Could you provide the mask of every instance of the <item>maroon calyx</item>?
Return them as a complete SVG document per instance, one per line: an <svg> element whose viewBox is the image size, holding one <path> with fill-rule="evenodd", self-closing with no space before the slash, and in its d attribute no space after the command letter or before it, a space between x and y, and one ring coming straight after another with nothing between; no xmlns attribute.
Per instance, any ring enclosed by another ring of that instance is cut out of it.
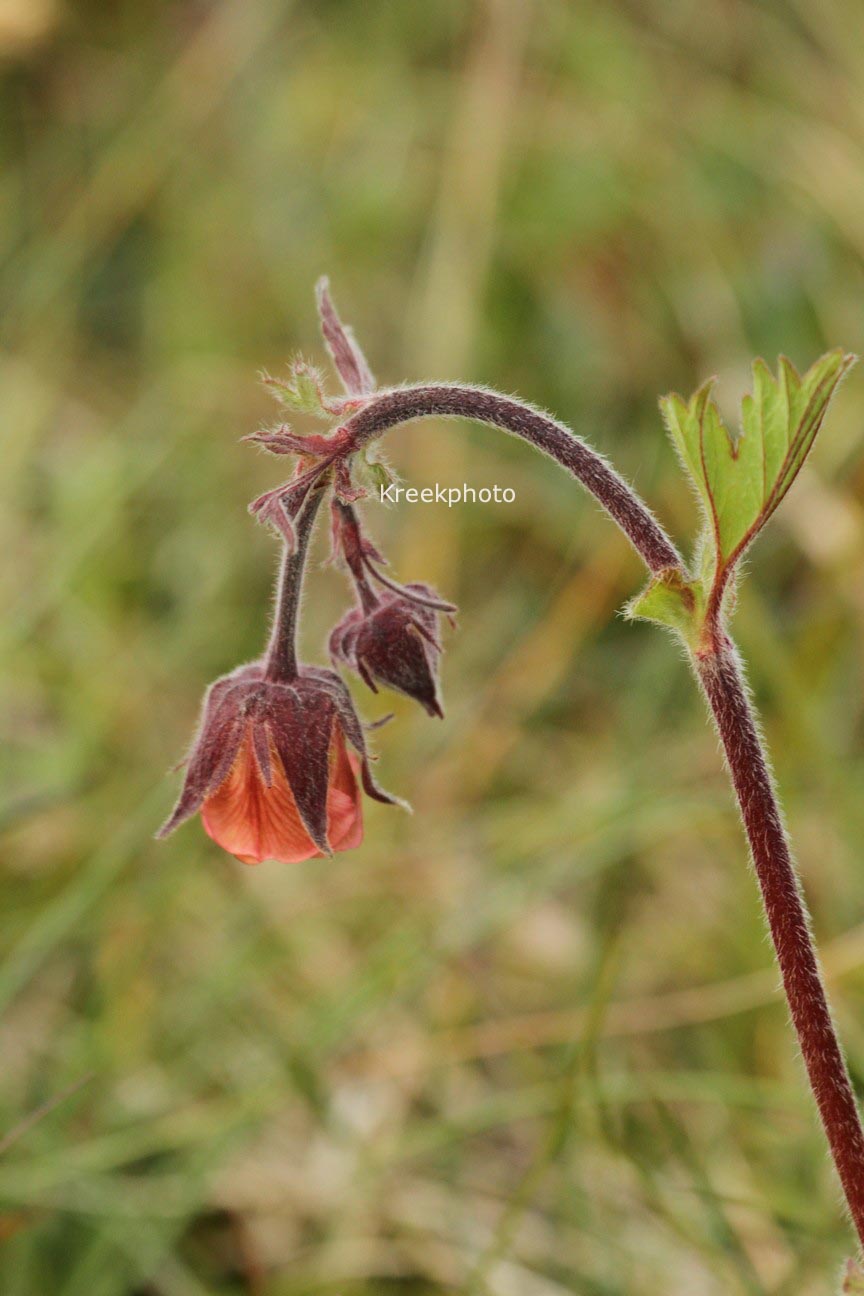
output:
<svg viewBox="0 0 864 1296"><path fill-rule="evenodd" d="M431 716L444 717L439 690L438 669L441 647L436 635L436 611L410 597L413 593L422 598L435 599L435 591L423 584L415 583L404 587L406 595L386 590L379 595L377 605L368 611L358 608L351 609L331 632L329 647L332 660L354 669L373 692L377 692L379 683L416 700Z"/></svg>

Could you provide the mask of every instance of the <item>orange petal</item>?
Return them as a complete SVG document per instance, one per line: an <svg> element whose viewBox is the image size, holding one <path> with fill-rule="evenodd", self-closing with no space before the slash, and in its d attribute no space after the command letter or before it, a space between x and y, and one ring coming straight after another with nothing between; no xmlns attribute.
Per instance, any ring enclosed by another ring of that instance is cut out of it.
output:
<svg viewBox="0 0 864 1296"><path fill-rule="evenodd" d="M245 863L253 864L268 860L289 863L299 862L321 855L304 826L277 754L271 744L272 785L268 788L261 777L253 752L250 729L245 736L232 769L217 791L205 800L201 814L205 829L215 842Z"/></svg>
<svg viewBox="0 0 864 1296"><path fill-rule="evenodd" d="M331 747L331 764L327 808L327 820L328 838L333 850L346 850L359 846L363 839L363 828L361 798L356 776L357 760L347 752L343 731L337 721L335 725Z"/></svg>

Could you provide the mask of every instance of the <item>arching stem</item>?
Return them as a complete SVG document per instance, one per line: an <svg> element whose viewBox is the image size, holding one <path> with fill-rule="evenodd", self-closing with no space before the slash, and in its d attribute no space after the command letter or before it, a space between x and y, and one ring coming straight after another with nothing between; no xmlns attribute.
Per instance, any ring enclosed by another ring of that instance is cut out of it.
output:
<svg viewBox="0 0 864 1296"><path fill-rule="evenodd" d="M735 649L715 607L710 632L702 641L711 647L693 658L696 672L720 735L749 844L794 1026L833 1159L860 1242L864 1248L864 1132L819 969L807 909L796 874L769 767ZM458 385L432 384L388 390L370 396L363 409L349 418L337 432L340 453L351 454L399 424L427 416L457 417L489 424L525 439L571 472L619 525L653 574L674 569L686 577L684 564L674 545L644 503L604 459L560 423L537 410L486 389Z"/></svg>
<svg viewBox="0 0 864 1296"><path fill-rule="evenodd" d="M352 454L393 426L427 416L458 417L493 425L526 440L573 474L588 490L619 525L652 572L684 567L680 554L645 504L614 470L606 460L561 423L534 408L485 389L461 385L433 384L387 390L370 396L364 408L347 420L338 433L340 443Z"/></svg>

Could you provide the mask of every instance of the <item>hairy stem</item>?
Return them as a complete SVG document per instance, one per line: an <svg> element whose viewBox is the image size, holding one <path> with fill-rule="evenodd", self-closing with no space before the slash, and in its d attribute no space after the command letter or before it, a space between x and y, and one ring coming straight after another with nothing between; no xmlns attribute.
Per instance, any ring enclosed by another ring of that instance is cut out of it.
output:
<svg viewBox="0 0 864 1296"><path fill-rule="evenodd" d="M296 645L298 613L307 553L317 513L325 492L323 482L315 485L304 503L296 520L296 547L291 551L284 545L277 587L277 596L272 631L266 655L265 679L289 683L298 676L298 663Z"/></svg>
<svg viewBox="0 0 864 1296"><path fill-rule="evenodd" d="M345 422L339 432L340 441L353 453L396 425L426 416L461 417L495 426L524 439L563 466L587 488L623 530L652 573L675 567L683 569L683 562L674 545L645 504L605 460L564 425L535 409L486 389L460 385L434 384L393 389L372 395L364 407Z"/></svg>
<svg viewBox="0 0 864 1296"><path fill-rule="evenodd" d="M864 1247L864 1135L849 1076L830 1013L807 914L771 776L734 646L719 624L716 608L705 652L695 658L696 672L719 730L748 840L795 1030L833 1158L859 1239ZM675 568L687 575L677 549L641 499L603 459L562 424L535 409L485 389L458 385L432 384L394 389L372 395L362 410L351 416L338 431L339 454L352 454L396 425L426 416L461 417L490 424L525 439L571 472L592 494L618 524L653 573Z"/></svg>
<svg viewBox="0 0 864 1296"><path fill-rule="evenodd" d="M730 640L721 633L718 649L696 660L697 674L717 724L749 843L788 1003L804 1061L834 1161L858 1237L864 1247L864 1134L849 1076L831 1016L810 928L809 916L796 873L772 779L735 649Z"/></svg>

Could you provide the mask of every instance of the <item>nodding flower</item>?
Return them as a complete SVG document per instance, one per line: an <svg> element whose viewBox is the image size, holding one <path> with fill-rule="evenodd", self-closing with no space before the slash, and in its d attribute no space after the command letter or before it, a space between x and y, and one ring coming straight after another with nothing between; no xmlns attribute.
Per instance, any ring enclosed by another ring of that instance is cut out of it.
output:
<svg viewBox="0 0 864 1296"><path fill-rule="evenodd" d="M368 796L391 805L399 802L379 788L372 777L362 727L344 684L332 670L303 666L288 683L266 679L264 662L243 666L212 684L205 697L199 730L188 758L185 780L177 805L157 836L164 837L200 810L205 831L224 849L249 865L267 860L294 863L358 846L364 836L358 774Z"/></svg>
<svg viewBox="0 0 864 1296"><path fill-rule="evenodd" d="M403 587L404 592L385 590L378 593L375 605L364 610L358 607L350 610L330 634L329 649L334 664L344 663L356 671L372 691L377 692L377 681L416 700L430 715L444 717L439 693L438 666L441 648L436 636L437 618L435 608L422 600L435 601L438 595L425 584L414 583Z"/></svg>

